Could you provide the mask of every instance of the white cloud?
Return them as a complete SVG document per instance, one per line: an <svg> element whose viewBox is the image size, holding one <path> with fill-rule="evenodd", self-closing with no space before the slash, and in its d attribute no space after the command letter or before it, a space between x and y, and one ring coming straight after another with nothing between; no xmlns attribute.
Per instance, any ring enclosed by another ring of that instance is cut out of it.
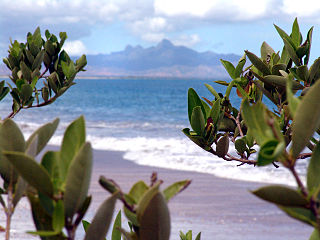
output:
<svg viewBox="0 0 320 240"><path fill-rule="evenodd" d="M283 0L283 4L282 11L287 14L299 17L306 17L306 18L315 16L315 14L317 18L319 13L320 9L320 1L316 0L305 0L302 2L298 0Z"/></svg>
<svg viewBox="0 0 320 240"><path fill-rule="evenodd" d="M163 39L165 38L165 34L163 33L146 33L142 35L141 34L141 38L146 41L154 43L158 43L159 42Z"/></svg>
<svg viewBox="0 0 320 240"><path fill-rule="evenodd" d="M236 0L196 0L198 1L190 0L154 0L154 8L156 13L162 15L170 17L185 16L193 17L198 18L205 18L212 19L229 22L230 21L247 20L264 17L267 13L267 11L273 1L274 0L265 0L261 1L251 0L244 0L240 1Z"/></svg>
<svg viewBox="0 0 320 240"><path fill-rule="evenodd" d="M66 41L63 47L66 52L71 56L79 56L83 54L87 53L87 49L83 42L79 40L74 40L76 41Z"/></svg>
<svg viewBox="0 0 320 240"><path fill-rule="evenodd" d="M196 34L193 34L189 35L181 35L177 38L176 39L172 39L172 42L176 45L181 46L192 47L201 41L200 37Z"/></svg>

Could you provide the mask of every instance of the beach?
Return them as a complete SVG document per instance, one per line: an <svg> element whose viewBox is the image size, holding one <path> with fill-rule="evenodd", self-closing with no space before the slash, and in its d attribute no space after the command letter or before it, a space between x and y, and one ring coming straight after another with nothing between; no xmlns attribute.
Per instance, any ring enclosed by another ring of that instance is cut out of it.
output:
<svg viewBox="0 0 320 240"><path fill-rule="evenodd" d="M270 240L289 239L293 240L308 239L313 229L307 225L291 219L283 213L276 207L257 198L248 192L266 184L218 178L213 175L188 171L183 171L137 165L130 161L123 159L123 152L94 150L94 161L92 178L90 188L90 193L94 198L84 219L91 221L97 208L110 194L103 189L98 183L99 176L103 175L107 178L115 180L126 193L138 179L149 183L152 172L158 172L158 178L164 181L162 189L176 181L187 179L193 180L191 185L169 202L169 206L171 217L171 240L179 240L179 230L186 232L192 228L194 235L201 231L203 240ZM33 225L26 200L23 200L17 209L13 219L11 239L21 240L30 239L38 239L24 233L28 230L33 230ZM82 239L83 233L81 225L75 239ZM5 226L5 219L2 211L0 225ZM119 202L116 207L115 214L123 205ZM124 214L121 222L126 226ZM4 238L4 233L0 233L0 238Z"/></svg>

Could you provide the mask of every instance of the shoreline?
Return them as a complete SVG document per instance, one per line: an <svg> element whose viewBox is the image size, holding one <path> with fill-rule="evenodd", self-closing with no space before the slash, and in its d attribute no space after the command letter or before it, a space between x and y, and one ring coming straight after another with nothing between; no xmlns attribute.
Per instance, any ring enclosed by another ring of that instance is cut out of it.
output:
<svg viewBox="0 0 320 240"><path fill-rule="evenodd" d="M179 231L187 232L192 229L194 236L201 231L201 240L208 240L212 239L219 240L267 240L271 239L276 240L290 239L292 240L307 239L313 230L311 227L290 218L273 205L265 202L252 195L249 191L265 185L261 183L240 181L216 177L209 174L138 165L128 160L123 159L124 152L94 150L94 160L92 178L89 193L93 196L91 205L84 219L91 221L99 205L111 195L98 184L99 175L115 180L124 192L128 192L133 184L140 179L148 184L152 172L157 171L159 179L163 179L162 189L176 181L187 179L192 179L192 184L168 203L171 217L171 240L179 240ZM34 229L30 214L28 210L28 204L25 199L18 207L14 216L12 238L17 240L38 239L23 232ZM84 233L80 225L77 234L77 239L81 239ZM114 215L122 208L122 204L118 201ZM5 225L3 211L0 215L0 225ZM123 227L127 227L126 219L123 213L122 220ZM46 150L55 150L58 148L50 145Z"/></svg>

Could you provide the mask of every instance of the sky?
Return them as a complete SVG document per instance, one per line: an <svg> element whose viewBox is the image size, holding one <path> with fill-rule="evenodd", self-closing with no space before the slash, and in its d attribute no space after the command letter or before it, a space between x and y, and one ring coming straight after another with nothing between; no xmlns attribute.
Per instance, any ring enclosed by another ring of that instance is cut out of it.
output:
<svg viewBox="0 0 320 240"><path fill-rule="evenodd" d="M27 32L33 32L38 25L41 29L43 34L46 29L57 35L62 31L67 32L68 39L64 46L70 55L93 54L105 54L123 50L127 45L147 47L154 46L163 39L167 39L178 45L184 45L200 52L211 51L218 53L233 53L242 55L245 49L259 54L261 44L264 40L277 51L282 49L282 42L273 25L277 25L289 33L295 17L297 17L303 37L305 38L309 28L314 26L312 53L312 58L318 57L320 50L320 1L316 0L241 0L114 0L0 0L0 57L5 57L11 39L25 42Z"/></svg>

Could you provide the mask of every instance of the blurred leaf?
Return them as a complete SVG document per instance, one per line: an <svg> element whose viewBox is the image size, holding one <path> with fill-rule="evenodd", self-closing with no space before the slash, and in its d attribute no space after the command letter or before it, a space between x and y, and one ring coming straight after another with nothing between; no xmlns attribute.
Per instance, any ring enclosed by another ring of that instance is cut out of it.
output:
<svg viewBox="0 0 320 240"><path fill-rule="evenodd" d="M312 83L317 80L318 79L316 79L320 72L320 57L318 58L317 58L311 66L309 70L309 81L307 82Z"/></svg>
<svg viewBox="0 0 320 240"><path fill-rule="evenodd" d="M284 43L286 50L287 50L290 57L295 64L296 66L300 66L301 65L299 57L297 55L295 50L291 44L285 39L284 40L283 39Z"/></svg>
<svg viewBox="0 0 320 240"><path fill-rule="evenodd" d="M319 188L320 184L320 173L319 175L320 169L320 143L318 143L313 151L312 156L309 162L307 174L307 187L310 192L314 191L314 190Z"/></svg>
<svg viewBox="0 0 320 240"><path fill-rule="evenodd" d="M264 82L279 87L285 88L286 86L287 81L286 77L279 76L273 75L267 75L269 76L264 76ZM292 89L294 90L298 90L303 89L303 86L298 83L299 82L293 81L292 82Z"/></svg>
<svg viewBox="0 0 320 240"><path fill-rule="evenodd" d="M201 238L201 232L199 232L195 239L196 240L200 240Z"/></svg>
<svg viewBox="0 0 320 240"><path fill-rule="evenodd" d="M181 131L192 141L199 146L207 151L210 149L207 149L207 143L205 139L203 138L205 137L193 135L189 128L186 128ZM211 147L210 148L211 150Z"/></svg>
<svg viewBox="0 0 320 240"><path fill-rule="evenodd" d="M219 80L218 81L214 81L215 83L226 86L230 86L228 85L231 84L225 81Z"/></svg>
<svg viewBox="0 0 320 240"><path fill-rule="evenodd" d="M268 140L268 141L261 145L258 156L258 160L257 165L260 166L264 166L270 164L275 161L277 161L279 156L283 153L286 146L284 141L279 142L278 140L272 139L273 140Z"/></svg>
<svg viewBox="0 0 320 240"><path fill-rule="evenodd" d="M295 117L292 123L292 146L291 150L293 159L294 157L295 160L300 153L305 147L314 133L320 126L320 97L319 93L320 89L320 81L317 81L310 89L302 99L296 111ZM307 128L304 126L308 126Z"/></svg>
<svg viewBox="0 0 320 240"><path fill-rule="evenodd" d="M33 90L29 84L23 84L21 87L21 96L23 101L25 102L32 96Z"/></svg>
<svg viewBox="0 0 320 240"><path fill-rule="evenodd" d="M191 121L190 123L193 130L199 135L203 135L205 127L205 119L204 115L200 106L195 106L197 107L194 107L192 112Z"/></svg>
<svg viewBox="0 0 320 240"><path fill-rule="evenodd" d="M242 154L247 150L246 141L242 138L238 139L235 141L235 147L237 151L241 154Z"/></svg>
<svg viewBox="0 0 320 240"><path fill-rule="evenodd" d="M167 202L172 198L189 186L191 182L191 180L185 180L183 181L175 182L175 183L167 187L163 192L165 199Z"/></svg>
<svg viewBox="0 0 320 240"><path fill-rule="evenodd" d="M299 104L300 104L300 100L293 95L291 88L292 90L292 84L293 76L291 75L289 75L287 79L286 91L286 95L290 112L290 114L294 120L294 118L295 114Z"/></svg>
<svg viewBox="0 0 320 240"><path fill-rule="evenodd" d="M21 198L24 196L25 192L25 189L26 191L28 185L26 181L21 177L19 177L17 182L16 187L14 194L13 200L12 202L14 207L16 207Z"/></svg>
<svg viewBox="0 0 320 240"><path fill-rule="evenodd" d="M5 151L4 154L10 162L15 168L19 173L28 183L39 191L51 197L53 194L53 186L49 176L48 172L31 157L20 152L15 152Z"/></svg>
<svg viewBox="0 0 320 240"><path fill-rule="evenodd" d="M22 72L23 76L23 78L27 80L28 81L32 81L31 75L31 71L25 63L26 62L21 61L20 64L20 68Z"/></svg>
<svg viewBox="0 0 320 240"><path fill-rule="evenodd" d="M71 218L77 213L83 204L87 197L91 177L92 165L92 149L90 143L84 143L75 156L72 161L69 168L67 175L65 189L64 200L65 212L65 216Z"/></svg>
<svg viewBox="0 0 320 240"><path fill-rule="evenodd" d="M36 155L41 152L51 138L54 133L56 130L59 123L59 119L57 118L52 122L50 122L42 126L35 131L29 138L26 143L27 148L36 136L38 139L38 141Z"/></svg>
<svg viewBox="0 0 320 240"><path fill-rule="evenodd" d="M138 182L134 184L130 190L129 194L128 195L136 202L134 203L138 203L143 195L149 188L144 181L138 181Z"/></svg>
<svg viewBox="0 0 320 240"><path fill-rule="evenodd" d="M253 65L260 71L265 75L270 75L271 73L270 69L269 69L268 65L267 65L259 58L254 54L248 51L245 51L246 54Z"/></svg>
<svg viewBox="0 0 320 240"><path fill-rule="evenodd" d="M75 69L77 72L83 70L83 69L87 64L87 60L85 55L82 55L77 61L76 59L76 64Z"/></svg>
<svg viewBox="0 0 320 240"><path fill-rule="evenodd" d="M44 55L45 51L43 50L41 50L37 55L32 65L32 71L33 71L38 68L38 69L40 68L42 63L44 59Z"/></svg>
<svg viewBox="0 0 320 240"><path fill-rule="evenodd" d="M82 220L82 224L85 232L87 232L87 230L90 225L90 223L88 221L84 220Z"/></svg>
<svg viewBox="0 0 320 240"><path fill-rule="evenodd" d="M281 64L277 64L273 65L272 70L272 75L280 75L282 74L278 71L281 70L285 71L286 69L286 64L280 63Z"/></svg>
<svg viewBox="0 0 320 240"><path fill-rule="evenodd" d="M310 237L309 240L320 240L320 235L319 230L318 230L315 228Z"/></svg>
<svg viewBox="0 0 320 240"><path fill-rule="evenodd" d="M121 232L118 230L121 229L121 209L118 213L114 222L112 233L111 240L121 240Z"/></svg>
<svg viewBox="0 0 320 240"><path fill-rule="evenodd" d="M210 114L211 119L214 124L217 124L218 121L220 116L221 104L221 100L219 97L213 104Z"/></svg>
<svg viewBox="0 0 320 240"><path fill-rule="evenodd" d="M231 63L228 61L221 59L220 60L220 61L228 73L232 79L236 78L235 73L235 68L232 63Z"/></svg>
<svg viewBox="0 0 320 240"><path fill-rule="evenodd" d="M64 135L61 147L60 156L60 164L59 162L61 173L62 181L66 180L65 179L71 162L85 141L85 121L83 116L80 116L80 117L72 122L67 128L64 134Z"/></svg>
<svg viewBox="0 0 320 240"><path fill-rule="evenodd" d="M108 179L107 180L104 176L100 176L99 179L99 184L106 190L112 194L120 190L115 184L112 180Z"/></svg>
<svg viewBox="0 0 320 240"><path fill-rule="evenodd" d="M52 221L53 226L52 226L55 232L61 232L65 224L64 211L64 207L63 202L62 200L58 200L56 204L53 212Z"/></svg>
<svg viewBox="0 0 320 240"><path fill-rule="evenodd" d="M170 217L168 208L165 200L163 196L158 190L159 186L158 184L148 190L143 197L139 203L137 210L137 214L138 220L140 224L139 234L141 240L168 240L170 236Z"/></svg>
<svg viewBox="0 0 320 240"><path fill-rule="evenodd" d="M289 207L304 207L308 205L308 201L297 191L293 189L284 186L278 185L272 185L268 186L262 187L252 192L255 195L260 198L264 200L275 204L284 206Z"/></svg>
<svg viewBox="0 0 320 240"><path fill-rule="evenodd" d="M84 240L104 240L105 237L107 233L111 222L114 209L116 201L118 197L118 193L116 193L102 203L96 213L91 223L86 232L86 234Z"/></svg>
<svg viewBox="0 0 320 240"><path fill-rule="evenodd" d="M220 138L216 145L216 150L217 156L222 157L223 157L228 153L229 147L229 138L228 134L225 134L224 136Z"/></svg>
<svg viewBox="0 0 320 240"><path fill-rule="evenodd" d="M240 77L243 70L243 68L246 62L246 55L242 56L244 57L241 57L234 71L234 74L235 78Z"/></svg>
<svg viewBox="0 0 320 240"><path fill-rule="evenodd" d="M287 214L292 217L310 225L314 227L317 227L316 218L310 209L303 208L299 207L287 207L281 206L279 205L278 207Z"/></svg>
<svg viewBox="0 0 320 240"><path fill-rule="evenodd" d="M300 66L298 67L296 72L300 79L304 81L305 82L307 82L309 78L309 76L308 67L305 65Z"/></svg>

